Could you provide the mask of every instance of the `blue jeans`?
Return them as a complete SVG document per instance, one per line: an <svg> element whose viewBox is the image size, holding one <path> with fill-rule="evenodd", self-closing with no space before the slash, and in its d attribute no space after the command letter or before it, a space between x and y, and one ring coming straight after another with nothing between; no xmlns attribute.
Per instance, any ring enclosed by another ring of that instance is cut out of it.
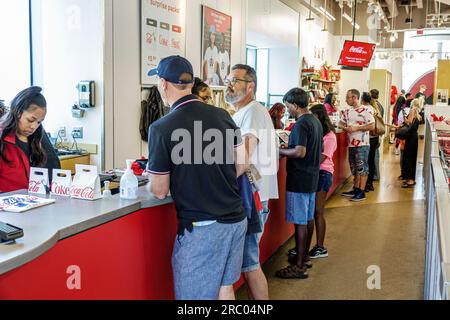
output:
<svg viewBox="0 0 450 320"><path fill-rule="evenodd" d="M265 223L267 222L270 211L268 207L268 201L263 201L262 203L263 209L259 216L261 228L262 232L255 234L249 234L245 236L244 252L242 268L242 272L249 272L257 270L260 266L260 253L259 246L264 230Z"/></svg>

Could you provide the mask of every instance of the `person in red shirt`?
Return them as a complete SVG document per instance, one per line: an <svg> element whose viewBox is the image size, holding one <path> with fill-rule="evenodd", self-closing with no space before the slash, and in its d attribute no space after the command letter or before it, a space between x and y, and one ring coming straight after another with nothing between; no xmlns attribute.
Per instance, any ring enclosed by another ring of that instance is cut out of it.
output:
<svg viewBox="0 0 450 320"><path fill-rule="evenodd" d="M47 160L47 155L42 145L42 140L44 132L41 123L45 118L47 109L45 97L41 94L42 89L39 87L31 87L22 91L15 97L11 103L10 110L0 124L0 193L9 192L24 189L28 189L30 166L41 166L45 164Z"/></svg>

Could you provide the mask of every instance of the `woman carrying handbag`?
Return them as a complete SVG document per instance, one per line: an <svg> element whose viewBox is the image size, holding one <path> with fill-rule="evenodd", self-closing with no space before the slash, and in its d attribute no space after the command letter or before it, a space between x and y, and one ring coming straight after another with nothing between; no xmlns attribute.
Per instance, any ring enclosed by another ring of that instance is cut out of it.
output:
<svg viewBox="0 0 450 320"><path fill-rule="evenodd" d="M418 130L420 123L421 119L420 112L420 102L418 99L414 99L411 104L411 109L409 114L407 118L405 118L405 125L397 131L397 138L405 140L404 148L401 166L402 168L402 177L404 181L401 188L407 188L411 187L415 185L416 170L418 149Z"/></svg>

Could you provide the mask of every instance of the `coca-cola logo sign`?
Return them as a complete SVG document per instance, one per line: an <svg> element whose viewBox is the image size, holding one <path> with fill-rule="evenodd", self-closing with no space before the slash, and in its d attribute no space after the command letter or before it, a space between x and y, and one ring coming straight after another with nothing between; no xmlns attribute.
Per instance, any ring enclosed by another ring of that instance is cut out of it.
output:
<svg viewBox="0 0 450 320"><path fill-rule="evenodd" d="M55 195L70 196L71 191L69 186L65 185L61 185L56 182L53 182L52 185L52 193L57 194Z"/></svg>
<svg viewBox="0 0 450 320"><path fill-rule="evenodd" d="M71 192L71 196L74 197L85 199L93 199L94 197L94 189L90 187L73 187Z"/></svg>
<svg viewBox="0 0 450 320"><path fill-rule="evenodd" d="M350 52L355 53L363 54L367 54L367 50L366 52L363 47L356 47L352 46L349 50Z"/></svg>
<svg viewBox="0 0 450 320"><path fill-rule="evenodd" d="M40 181L36 181L30 180L29 185L29 189L28 191L32 193L37 193L39 192L42 185Z"/></svg>
<svg viewBox="0 0 450 320"><path fill-rule="evenodd" d="M343 66L361 68L367 68L371 62L373 54L375 50L376 46L375 44L360 42L346 40L344 45L338 64Z"/></svg>

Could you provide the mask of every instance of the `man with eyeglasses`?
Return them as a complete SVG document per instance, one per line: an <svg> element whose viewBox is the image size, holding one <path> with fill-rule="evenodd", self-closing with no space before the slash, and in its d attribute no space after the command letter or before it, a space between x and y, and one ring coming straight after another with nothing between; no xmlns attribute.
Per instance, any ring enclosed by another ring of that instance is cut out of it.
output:
<svg viewBox="0 0 450 320"><path fill-rule="evenodd" d="M227 87L225 100L236 109L233 119L241 131L247 155L250 160L252 173L255 178L261 200L263 205L263 209L259 216L261 230L263 230L269 214L268 203L269 199L278 199L278 185L277 181L278 159L275 130L268 110L255 100L255 96L257 88L257 78L256 71L248 65L238 64L233 67L230 75L225 81ZM265 300L269 299L267 280L260 266L259 253L259 244L263 232L255 234L247 234L244 247L244 258L242 271L247 282L249 297L256 300Z"/></svg>

